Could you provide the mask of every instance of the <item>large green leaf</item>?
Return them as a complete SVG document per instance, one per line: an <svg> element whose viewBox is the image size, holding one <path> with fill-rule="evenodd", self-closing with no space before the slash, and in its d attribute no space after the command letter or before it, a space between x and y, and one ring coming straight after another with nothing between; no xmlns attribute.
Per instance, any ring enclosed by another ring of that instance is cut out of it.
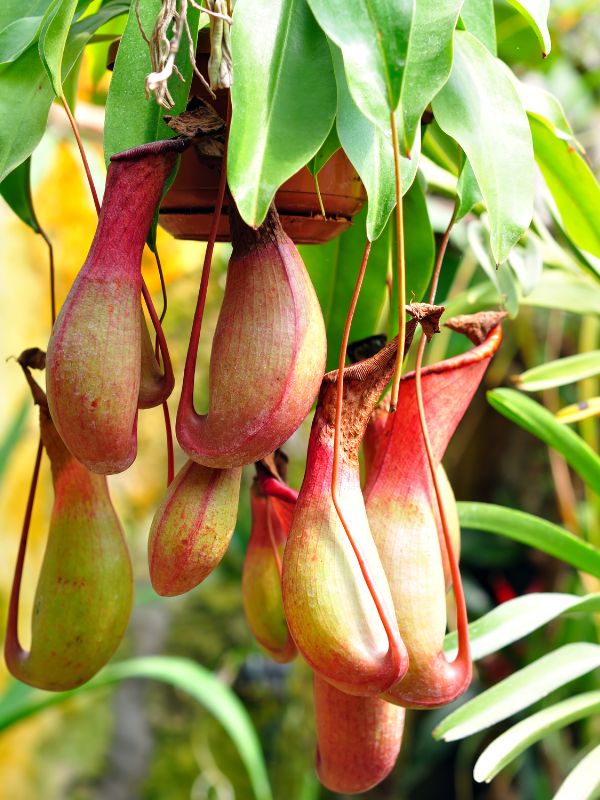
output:
<svg viewBox="0 0 600 800"><path fill-rule="evenodd" d="M113 154L150 141L171 138L174 134L162 119L166 111L157 104L154 98L146 99L144 84L145 78L152 70L148 47L140 32L135 11L135 3L132 2L124 32L119 45L107 100L104 133L104 153L107 164ZM192 77L192 68L187 47L180 47L175 63L184 79L182 81L174 74L168 86L176 106L168 113L176 115L185 109ZM141 22L147 34L151 32L161 6L160 0L141 0L139 7ZM188 21L194 43L197 37L199 12L189 6Z"/></svg>
<svg viewBox="0 0 600 800"><path fill-rule="evenodd" d="M36 232L41 232L33 204L30 181L31 158L27 158L24 162L11 172L0 184L0 194L19 218Z"/></svg>
<svg viewBox="0 0 600 800"><path fill-rule="evenodd" d="M452 63L453 36L462 2L462 0L419 0L415 4L402 83L399 110L401 114L405 151L412 153L415 136L419 129L422 114L449 77Z"/></svg>
<svg viewBox="0 0 600 800"><path fill-rule="evenodd" d="M525 19L530 23L540 43L544 57L549 54L551 47L551 41L547 23L550 3L550 0L508 0L509 3L522 14Z"/></svg>
<svg viewBox="0 0 600 800"><path fill-rule="evenodd" d="M347 310L350 303L366 241L365 230L366 208L355 218L354 225L328 244L300 246L300 250L320 300L326 326L328 346L327 369L337 368ZM376 327L385 301L388 260L387 244L378 240L372 248L351 330L350 341L362 339L377 332Z"/></svg>
<svg viewBox="0 0 600 800"><path fill-rule="evenodd" d="M1 74L2 88L0 95L0 182L31 154L41 139L45 130L50 107L55 95L48 76L39 56L37 45L33 44L18 58L4 67ZM98 12L75 23L69 32L62 63L62 75L66 77L96 29L109 19L123 12L124 0L114 0L104 4Z"/></svg>
<svg viewBox="0 0 600 800"><path fill-rule="evenodd" d="M14 416L10 421L0 443L0 478L2 477L7 468L13 453L20 442L27 418L31 408L31 400L27 399L17 410Z"/></svg>
<svg viewBox="0 0 600 800"><path fill-rule="evenodd" d="M555 135L566 140L574 140L574 134L560 102L554 95L538 86L518 80L515 76L514 82L525 109L530 117L533 116L545 124Z"/></svg>
<svg viewBox="0 0 600 800"><path fill-rule="evenodd" d="M559 451L571 466L596 493L600 495L600 458L585 441L572 430L557 422L553 414L532 399L514 390L506 388L500 388L487 392L487 398L492 407L551 447Z"/></svg>
<svg viewBox="0 0 600 800"><path fill-rule="evenodd" d="M380 236L396 203L394 163L394 154L390 136L363 115L350 94L345 77L341 52L333 43L331 49L337 85L337 112L336 123L339 139L345 152L359 175L366 189L369 201L366 222L368 238L372 241ZM403 195L407 192L414 180L419 163L420 131L415 141L411 159L401 157L401 174Z"/></svg>
<svg viewBox="0 0 600 800"><path fill-rule="evenodd" d="M41 16L24 16L12 22L0 31L0 64L9 63L15 60L24 52L37 36L42 20Z"/></svg>
<svg viewBox="0 0 600 800"><path fill-rule="evenodd" d="M600 745L597 745L580 761L563 782L552 800L597 800L600 789Z"/></svg>
<svg viewBox="0 0 600 800"><path fill-rule="evenodd" d="M558 209L567 232L577 245L600 258L600 222L598 211L600 204L600 188L590 168L572 144L554 134L549 127L532 114L529 119L532 134L536 160Z"/></svg>
<svg viewBox="0 0 600 800"><path fill-rule="evenodd" d="M444 719L434 730L434 737L448 741L458 740L483 730L519 712L545 697L553 691L599 667L600 663L600 645L585 643L567 644L516 672L463 705Z"/></svg>
<svg viewBox="0 0 600 800"><path fill-rule="evenodd" d="M579 275L562 270L544 269L542 278L530 295L521 299L521 304L531 306L545 308L553 308L581 315L593 314L597 316L600 312L600 287L598 282L591 280L585 275Z"/></svg>
<svg viewBox="0 0 600 800"><path fill-rule="evenodd" d="M474 209L475 206L482 202L482 198L478 183L469 162L466 158L459 174L456 186L456 192L458 200L455 216L455 222L459 221Z"/></svg>
<svg viewBox="0 0 600 800"><path fill-rule="evenodd" d="M567 385L600 374L600 350L584 352L545 363L524 372L517 376L515 381L520 389L532 392Z"/></svg>
<svg viewBox="0 0 600 800"><path fill-rule="evenodd" d="M493 0L464 0L460 12L461 19L466 29L480 40L493 55L497 55L496 31L495 24Z"/></svg>
<svg viewBox="0 0 600 800"><path fill-rule="evenodd" d="M474 220L469 224L467 229L468 241L476 258L490 281L495 287L509 316L513 319L517 314L521 295L520 288L515 275L507 262L497 266L491 249L491 239L489 229L479 220Z"/></svg>
<svg viewBox="0 0 600 800"><path fill-rule="evenodd" d="M533 515L521 511L492 504L469 502L458 502L458 507L461 526L467 528L498 534L546 553L580 570L600 578L600 551L591 545L556 525Z"/></svg>
<svg viewBox="0 0 600 800"><path fill-rule="evenodd" d="M108 665L98 675L85 685L73 691L58 693L50 693L38 691L27 692L26 696L18 695L12 702L0 704L0 730L4 730L19 721L68 699L132 678L146 678L166 682L188 693L202 705L220 722L235 744L248 772L257 800L271 800L272 796L259 741L250 719L244 707L233 691L218 680L210 671L191 661L183 658L155 656L143 658L136 658Z"/></svg>
<svg viewBox="0 0 600 800"><path fill-rule="evenodd" d="M449 80L434 99L432 104L435 117L442 130L457 141L464 150L476 176L490 219L491 246L496 263L501 263L507 258L511 249L530 224L533 210L534 182L533 148L526 114L505 65L493 56L479 40L466 31L456 31L454 37L454 60Z"/></svg>
<svg viewBox="0 0 600 800"><path fill-rule="evenodd" d="M414 0L308 0L317 21L327 35L342 51L347 81L351 93L360 110L374 123L389 132L390 113L396 110L400 99L403 75L407 56L408 42L413 14Z"/></svg>
<svg viewBox="0 0 600 800"><path fill-rule="evenodd" d="M600 691L592 691L569 698L540 711L511 727L488 745L479 757L475 765L473 775L476 781L489 783L499 772L532 745L550 733L561 729L583 718L600 712ZM564 796L569 800L583 797L579 792L573 792Z"/></svg>
<svg viewBox="0 0 600 800"><path fill-rule="evenodd" d="M335 124L332 124L329 134L315 155L310 161L307 166L312 175L316 177L320 171L327 163L332 156L340 149L341 145L338 136Z"/></svg>
<svg viewBox="0 0 600 800"><path fill-rule="evenodd" d="M40 57L49 76L55 95L60 98L62 92L62 64L69 32L77 6L77 0L54 0L46 12L42 21L39 37L38 46Z"/></svg>
<svg viewBox="0 0 600 800"><path fill-rule="evenodd" d="M256 226L262 223L277 189L316 154L328 135L335 115L336 93L332 61L326 38L316 22L305 0L278 0L269 4L257 0L240 0L236 3L232 33L232 48L236 72L231 94L233 111L228 162L228 182L241 215L249 225Z"/></svg>
<svg viewBox="0 0 600 800"><path fill-rule="evenodd" d="M582 597L570 594L543 592L545 593L532 593L504 602L469 625L469 638L471 646L471 654L474 661L494 653L528 635L562 614L569 613L600 613L600 593ZM446 635L444 642L444 650L449 659L453 659L457 653L457 633L454 631Z"/></svg>

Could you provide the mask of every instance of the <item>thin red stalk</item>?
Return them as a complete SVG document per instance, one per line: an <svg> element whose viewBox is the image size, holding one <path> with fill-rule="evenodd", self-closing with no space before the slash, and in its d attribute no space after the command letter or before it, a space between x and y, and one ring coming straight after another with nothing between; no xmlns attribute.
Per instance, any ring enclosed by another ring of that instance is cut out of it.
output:
<svg viewBox="0 0 600 800"><path fill-rule="evenodd" d="M48 248L49 258L49 272L50 288L51 310L51 318L52 326L53 328L56 318L56 304L55 281L54 251L53 246L49 238L43 229L38 224L39 233L44 240Z"/></svg>
<svg viewBox="0 0 600 800"><path fill-rule="evenodd" d="M173 374L172 364L170 358L166 341L160 320L158 316L150 294L145 282L142 279L142 294L156 334L156 352L157 360L160 351L162 366L165 378L169 381L172 380ZM167 453L167 487L171 483L174 477L174 455L172 429L170 421L170 415L166 399L162 404L165 426Z"/></svg>
<svg viewBox="0 0 600 800"><path fill-rule="evenodd" d="M167 486L170 485L174 478L174 453L172 429L169 410L167 401L165 400L162 404L165 425L165 429L167 450Z"/></svg>
<svg viewBox="0 0 600 800"><path fill-rule="evenodd" d="M26 507L13 581L10 598L5 643L5 657L8 664L14 664L26 654L19 642L18 631L19 602L27 543L40 468L43 446L40 438L38 445Z"/></svg>
<svg viewBox="0 0 600 800"><path fill-rule="evenodd" d="M165 377L171 380L173 375L172 366L164 333L150 294L144 280L142 278L142 294L156 334L162 360Z"/></svg>
<svg viewBox="0 0 600 800"><path fill-rule="evenodd" d="M279 576L281 580L282 570L282 564L281 559L275 538L272 524L271 513L271 502L268 496L266 499L266 506L267 528L270 541Z"/></svg>
<svg viewBox="0 0 600 800"><path fill-rule="evenodd" d="M224 150L217 192L215 207L205 253L197 303L195 311L185 364L180 403L193 405L193 399L196 363L211 266L212 258L220 220L226 187L227 171L227 153L231 114L231 100L228 104Z"/></svg>
<svg viewBox="0 0 600 800"><path fill-rule="evenodd" d="M163 305L159 319L161 325L164 320L168 309L168 300L165 281L160 257L157 248L154 252L161 288Z"/></svg>
<svg viewBox="0 0 600 800"><path fill-rule="evenodd" d="M406 333L406 314L405 310L406 278L404 244L404 229L400 154L397 128L395 115L392 111L390 115L390 122L394 160L396 203L397 268L398 286L398 347L390 397L390 412L395 412L397 406L404 355L404 349Z"/></svg>
<svg viewBox="0 0 600 800"><path fill-rule="evenodd" d="M62 93L60 98L68 118L76 140L86 175L89 186L93 199L97 214L100 214L100 204L85 151L80 135L76 121L69 106L64 93Z"/></svg>
<svg viewBox="0 0 600 800"><path fill-rule="evenodd" d="M337 496L337 489L341 438L342 434L341 427L343 403L344 369L351 326L367 265L371 247L371 242L367 240L353 294L346 318L340 350L336 390L336 407L334 431L334 443L331 488L332 501L340 521L357 560L364 579L375 605L388 639L390 652L395 664L399 666L402 660L402 656L398 648L393 629L393 625L380 599L371 575L341 510Z"/></svg>
<svg viewBox="0 0 600 800"><path fill-rule="evenodd" d="M464 594L458 562L451 539L442 493L437 474L437 466L434 459L428 428L423 400L422 387L422 365L426 336L422 333L416 360L415 373L415 386L420 425L437 502L445 546L447 551L452 581L457 614L458 653L456 659L468 663L470 659L470 646L468 634L468 619ZM434 304L442 264L455 218L455 211L441 240L431 283L428 302Z"/></svg>

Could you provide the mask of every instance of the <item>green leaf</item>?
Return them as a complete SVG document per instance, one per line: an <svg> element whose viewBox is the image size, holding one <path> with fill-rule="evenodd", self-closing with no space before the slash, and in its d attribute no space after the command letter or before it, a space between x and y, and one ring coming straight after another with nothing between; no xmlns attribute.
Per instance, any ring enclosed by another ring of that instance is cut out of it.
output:
<svg viewBox="0 0 600 800"><path fill-rule="evenodd" d="M445 318L451 318L460 314L475 313L479 311L486 310L500 302L500 298L496 289L489 281L485 280L468 288L459 294L454 296L449 300L444 302L445 308Z"/></svg>
<svg viewBox="0 0 600 800"><path fill-rule="evenodd" d="M493 0L464 0L461 8L460 15L462 21L467 31L477 37L493 55L497 55L496 31L494 13Z"/></svg>
<svg viewBox="0 0 600 800"><path fill-rule="evenodd" d="M355 219L353 225L334 240L323 245L306 245L299 248L320 300L326 326L328 347L327 370L337 368L344 325L366 242L365 229L366 208ZM377 325L386 297L386 281L388 265L387 242L377 241L372 247L350 334L350 341L362 339L377 332Z"/></svg>
<svg viewBox="0 0 600 800"><path fill-rule="evenodd" d="M482 43L467 31L456 31L454 37L454 60L449 80L432 102L435 119L444 132L456 140L465 152L477 179L490 218L491 246L496 263L503 263L514 245L529 226L533 214L534 175L533 152L526 114L505 65L491 55Z"/></svg>
<svg viewBox="0 0 600 800"><path fill-rule="evenodd" d="M62 65L67 39L77 4L77 0L54 0L46 12L41 24L38 46L40 57L50 79L55 95L60 98L62 91Z"/></svg>
<svg viewBox="0 0 600 800"><path fill-rule="evenodd" d="M479 220L475 220L467 226L468 243L491 283L495 286L510 317L514 318L517 314L521 295L515 276L508 263L497 266L494 262L491 247L490 233L486 226Z"/></svg>
<svg viewBox="0 0 600 800"><path fill-rule="evenodd" d="M577 643L566 645L528 665L463 705L444 719L433 731L434 738L454 741L484 730L530 706L557 689L600 666L600 645L584 643Z"/></svg>
<svg viewBox="0 0 600 800"><path fill-rule="evenodd" d="M462 2L462 0L420 0L415 4L402 83L399 109L402 119L402 126L404 141L404 148L407 153L412 151L416 135L420 128L421 116L432 100L446 82L450 74L452 62L453 36Z"/></svg>
<svg viewBox="0 0 600 800"><path fill-rule="evenodd" d="M4 0L0 5L0 30L23 17L33 17L35 16L42 17L51 0Z"/></svg>
<svg viewBox="0 0 600 800"><path fill-rule="evenodd" d="M499 772L532 745L550 733L561 729L579 720L600 712L600 691L592 691L575 696L540 711L513 726L489 744L479 757L475 765L473 775L476 781L489 783ZM572 791L564 796L569 800L583 797L579 791Z"/></svg>
<svg viewBox="0 0 600 800"><path fill-rule="evenodd" d="M543 258L539 240L530 231L518 242L509 255L508 264L516 276L521 289L523 297L529 295L539 283L542 277L543 265Z"/></svg>
<svg viewBox="0 0 600 800"><path fill-rule="evenodd" d="M144 678L163 681L186 692L201 704L218 720L234 742L248 772L257 800L271 800L272 796L259 741L250 719L244 707L233 691L216 678L210 671L187 659L172 657L155 656L143 658L136 658L111 664L106 667L92 680L76 690L61 693L31 692L23 698L16 698L12 703L0 705L0 730L4 730L19 721L66 700L130 678Z"/></svg>
<svg viewBox="0 0 600 800"><path fill-rule="evenodd" d="M170 138L175 134L162 119L166 111L158 105L154 98L146 99L144 84L146 77L152 70L148 47L139 30L135 12L135 3L132 2L124 32L119 45L107 99L104 135L104 154L107 165L112 154L152 141ZM182 81L174 74L168 86L176 106L168 113L176 115L185 109L192 77L192 68L187 47L180 47L175 63L183 77ZM150 33L161 7L161 0L140 0L140 16L145 32ZM194 44L197 36L199 12L189 6L188 20Z"/></svg>
<svg viewBox="0 0 600 800"><path fill-rule="evenodd" d="M40 233L40 227L36 216L31 193L30 178L31 158L28 158L8 175L0 184L0 194L18 217L36 233Z"/></svg>
<svg viewBox="0 0 600 800"><path fill-rule="evenodd" d="M531 114L529 119L533 140L536 160L558 209L567 232L577 245L600 258L600 222L597 211L600 206L600 188L591 170L582 157L571 144L556 135L542 122Z"/></svg>
<svg viewBox="0 0 600 800"><path fill-rule="evenodd" d="M340 49L332 44L331 50L335 71L337 87L337 112L336 123L339 139L346 154L358 173L366 189L369 201L366 224L368 238L372 241L379 238L396 203L394 163L394 154L390 136L363 115L351 96L346 81ZM403 195L407 192L414 180L418 168L420 144L420 133L418 133L411 159L401 157L401 173Z"/></svg>
<svg viewBox="0 0 600 800"><path fill-rule="evenodd" d="M600 287L597 282L589 279L583 275L578 275L561 270L544 269L541 280L529 296L521 300L522 305L544 308L554 308L580 315L598 315L600 311Z"/></svg>
<svg viewBox="0 0 600 800"><path fill-rule="evenodd" d="M549 0L507 0L529 23L533 29L540 43L544 58L548 55L551 49L551 41L547 23L550 3Z"/></svg>
<svg viewBox="0 0 600 800"><path fill-rule="evenodd" d="M231 92L233 110L228 161L228 181L241 215L250 226L261 225L277 189L316 154L328 135L335 115L336 93L332 62L326 38L318 26L305 0L280 0L266 4L257 0L238 0L235 9L235 22L232 28L232 47L236 73Z"/></svg>
<svg viewBox="0 0 600 800"><path fill-rule="evenodd" d="M391 112L396 110L400 100L402 80L407 57L408 43L413 13L414 0L307 0L319 24L328 36L342 51L347 82L353 99L364 115L385 131L389 131Z"/></svg>
<svg viewBox="0 0 600 800"><path fill-rule="evenodd" d="M0 478L4 475L14 451L20 442L27 418L31 408L31 400L27 399L17 410L13 418L10 422L0 444Z"/></svg>
<svg viewBox="0 0 600 800"><path fill-rule="evenodd" d="M55 95L46 71L40 59L37 46L31 45L18 59L2 68L2 91L0 95L0 182L31 154L41 139L45 130L50 107ZM98 13L82 19L72 26L66 44L62 66L63 78L67 76L96 28L112 16L122 13L123 3L124 2L107 2Z"/></svg>
<svg viewBox="0 0 600 800"><path fill-rule="evenodd" d="M563 782L554 796L553 800L595 800L600 789L600 745L597 745L580 761Z"/></svg>
<svg viewBox="0 0 600 800"><path fill-rule="evenodd" d="M569 594L544 592L527 594L504 602L469 625L469 638L471 646L471 653L473 660L479 660L515 642L565 613L596 613L600 611L600 594L591 594L585 597ZM457 653L457 633L454 631L446 635L444 642L444 651L449 659L453 659Z"/></svg>
<svg viewBox="0 0 600 800"><path fill-rule="evenodd" d="M13 62L33 41L37 37L42 19L40 16L29 17L25 16L14 21L0 31L0 64Z"/></svg>
<svg viewBox="0 0 600 800"><path fill-rule="evenodd" d="M525 109L530 117L533 116L544 124L558 137L567 140L573 140L574 136L571 126L558 99L554 95L538 86L520 81L515 77L514 82Z"/></svg>
<svg viewBox="0 0 600 800"><path fill-rule="evenodd" d="M487 392L488 402L503 415L560 453L591 489L600 495L600 458L586 442L572 430L558 423L553 414L532 399L512 389L500 388Z"/></svg>
<svg viewBox="0 0 600 800"><path fill-rule="evenodd" d="M567 385L600 374L600 350L584 352L545 363L535 367L522 373L514 379L518 387L523 390L532 392Z"/></svg>
<svg viewBox="0 0 600 800"><path fill-rule="evenodd" d="M321 170L327 163L332 156L340 149L341 145L337 133L336 125L333 123L331 129L325 140L314 157L310 161L306 166L315 178Z"/></svg>
<svg viewBox="0 0 600 800"><path fill-rule="evenodd" d="M477 181L469 162L466 158L460 172L456 188L458 200L458 204L455 217L455 221L459 221L472 211L475 206L482 202L482 198Z"/></svg>
<svg viewBox="0 0 600 800"><path fill-rule="evenodd" d="M600 552L591 545L556 525L533 515L517 510L492 504L468 502L458 502L458 507L461 526L500 535L546 553L586 573L600 577Z"/></svg>

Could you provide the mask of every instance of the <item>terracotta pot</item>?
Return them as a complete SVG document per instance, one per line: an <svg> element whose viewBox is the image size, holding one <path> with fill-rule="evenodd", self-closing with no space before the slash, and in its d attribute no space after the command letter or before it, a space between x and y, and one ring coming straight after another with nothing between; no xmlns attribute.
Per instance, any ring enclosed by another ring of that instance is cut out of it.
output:
<svg viewBox="0 0 600 800"><path fill-rule="evenodd" d="M274 198L285 232L297 243L316 243L329 241L351 225L351 219L361 208L366 198L363 185L343 152L339 150L319 173L319 185L327 217L321 215L314 179L305 167L282 185ZM211 224L219 172L220 159L199 154L192 147L182 155L180 167L174 183L163 200L159 218L160 225L177 238L207 241ZM227 207L225 204L217 237L219 241L230 241Z"/></svg>
<svg viewBox="0 0 600 800"><path fill-rule="evenodd" d="M285 232L297 243L319 243L331 240L351 225L352 217L358 213L366 200L366 193L358 175L341 149L335 154L317 176L327 218L322 217L314 179L307 168L303 168L282 185L274 198ZM206 241L211 224L219 172L219 159L198 154L193 147L183 154L176 179L163 200L159 218L159 224L176 238ZM189 95L199 97L211 104L222 118L226 118L228 92L218 92L216 100L210 97L195 74ZM196 55L199 69L206 75L209 49L208 30L202 30L199 35ZM230 241L227 206L225 204L217 237L219 241ZM109 51L108 66L112 68L118 43L114 42Z"/></svg>

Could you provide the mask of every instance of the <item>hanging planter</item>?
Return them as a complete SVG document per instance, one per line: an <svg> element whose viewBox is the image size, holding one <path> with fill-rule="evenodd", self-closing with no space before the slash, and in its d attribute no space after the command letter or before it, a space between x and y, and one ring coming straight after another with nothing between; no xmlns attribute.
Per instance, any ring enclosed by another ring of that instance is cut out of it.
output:
<svg viewBox="0 0 600 800"><path fill-rule="evenodd" d="M364 187L344 153L340 149L319 173L319 186L327 217L322 216L314 179L306 166L284 183L275 195L275 202L283 228L295 243L319 243L329 241L351 225L352 217L359 212L366 198ZM220 158L200 154L192 147L182 157L177 177L161 204L159 224L176 238L207 241L213 215L219 174ZM227 202L223 209L217 236L218 241L230 241Z"/></svg>
<svg viewBox="0 0 600 800"><path fill-rule="evenodd" d="M283 184L277 192L274 199L284 231L297 243L321 243L333 239L350 226L353 217L360 211L366 199L365 187L341 148L330 159L319 173L318 180L325 216L323 216L315 179L306 166ZM207 241L214 212L221 159L217 156L209 156L191 147L182 157L176 179L164 198L160 209L159 224L177 239ZM227 115L228 91L218 91L212 99L198 78L194 75L189 97L198 97L210 104L224 120ZM198 68L203 74L207 74L210 45L208 30L199 34L196 56ZM228 202L226 198L217 235L217 241L230 241L228 214Z"/></svg>
<svg viewBox="0 0 600 800"><path fill-rule="evenodd" d="M340 148L318 173L318 185L326 217L322 213L315 178L305 166L281 186L274 199L283 228L296 244L316 244L330 241L349 227L367 199L364 185L345 153ZM176 178L162 201L159 216L159 224L177 239L207 241L215 207L221 158L203 153L192 147L182 155ZM189 97L198 97L212 106L222 119L226 119L229 91L216 91L216 97L211 97L199 79L194 74ZM196 54L197 66L203 74L207 73L210 45L209 33L206 29L199 34ZM228 216L228 199L226 197L217 234L217 241L231 241ZM113 68L119 44L117 40L110 46L107 67Z"/></svg>

